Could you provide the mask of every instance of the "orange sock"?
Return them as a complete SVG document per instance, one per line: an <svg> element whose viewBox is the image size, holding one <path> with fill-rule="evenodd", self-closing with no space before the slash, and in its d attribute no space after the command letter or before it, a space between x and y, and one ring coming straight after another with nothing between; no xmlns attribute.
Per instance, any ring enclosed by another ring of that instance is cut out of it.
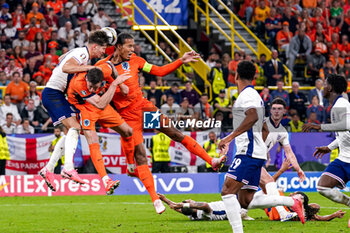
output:
<svg viewBox="0 0 350 233"><path fill-rule="evenodd" d="M98 143L94 143L89 145L91 159L97 171L101 178L107 176L107 173L104 165L103 158L101 153L99 144Z"/></svg>
<svg viewBox="0 0 350 233"><path fill-rule="evenodd" d="M139 175L139 178L144 185L151 197L152 201L153 202L158 199L159 199L159 197L156 193L153 176L148 166L149 165L142 165L137 167Z"/></svg>
<svg viewBox="0 0 350 233"><path fill-rule="evenodd" d="M189 151L197 156L198 156L204 160L208 163L211 164L213 158L209 156L207 152L197 143L194 139L187 135L185 135L185 136L182 142L181 142Z"/></svg>
<svg viewBox="0 0 350 233"><path fill-rule="evenodd" d="M121 138L121 144L124 154L125 152L127 163L129 164L133 164L135 163L134 156L134 151L135 147L133 137L131 136L126 138L122 137Z"/></svg>

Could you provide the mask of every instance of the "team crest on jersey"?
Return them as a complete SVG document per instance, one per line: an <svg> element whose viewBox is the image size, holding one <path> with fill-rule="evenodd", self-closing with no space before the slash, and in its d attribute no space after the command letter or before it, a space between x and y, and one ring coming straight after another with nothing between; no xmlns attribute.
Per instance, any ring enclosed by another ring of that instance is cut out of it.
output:
<svg viewBox="0 0 350 233"><path fill-rule="evenodd" d="M87 92L84 90L81 91L82 95L87 95Z"/></svg>
<svg viewBox="0 0 350 233"><path fill-rule="evenodd" d="M88 127L90 125L90 121L87 119L86 119L83 121L84 125L84 126Z"/></svg>
<svg viewBox="0 0 350 233"><path fill-rule="evenodd" d="M122 65L123 70L129 70L130 68L129 63L128 62L124 62L120 65Z"/></svg>
<svg viewBox="0 0 350 233"><path fill-rule="evenodd" d="M102 81L101 86L102 87L104 87L106 83L106 81Z"/></svg>
<svg viewBox="0 0 350 233"><path fill-rule="evenodd" d="M84 61L86 59L86 55L85 54L81 54L80 56Z"/></svg>

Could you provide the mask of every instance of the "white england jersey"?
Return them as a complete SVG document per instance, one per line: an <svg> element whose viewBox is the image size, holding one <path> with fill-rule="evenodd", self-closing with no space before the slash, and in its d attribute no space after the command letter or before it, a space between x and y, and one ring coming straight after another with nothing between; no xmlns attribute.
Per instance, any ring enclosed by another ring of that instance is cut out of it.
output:
<svg viewBox="0 0 350 233"><path fill-rule="evenodd" d="M209 220L213 221L222 220L227 220L227 217L224 204L223 201L215 201L217 202L212 202L208 203L209 207L212 209L211 213L207 213L202 210L197 210L197 218L190 216L188 217L192 220Z"/></svg>
<svg viewBox="0 0 350 233"><path fill-rule="evenodd" d="M53 71L51 76L46 86L47 87L64 92L66 90L68 82L68 76L69 74L62 72L62 68L65 63L72 58L74 58L79 64L80 65L87 65L90 59L89 53L87 47L82 47L80 48L76 48L71 50L62 56L58 64Z"/></svg>
<svg viewBox="0 0 350 233"><path fill-rule="evenodd" d="M331 124L322 124L320 128L324 131L336 131L336 139L328 147L332 150L339 147L339 154L338 159L346 163L350 163L350 134L349 130L350 126L350 102L341 96L339 96L335 101L331 110Z"/></svg>
<svg viewBox="0 0 350 233"><path fill-rule="evenodd" d="M234 130L238 128L246 117L245 113L248 109L255 108L257 112L258 119L251 129L235 138L235 142L237 150L236 155L245 155L250 156L254 158L267 160L267 149L262 137L262 131L264 119L264 105L263 101L257 91L252 86L248 86L242 90L234 104L232 111L233 115L233 128Z"/></svg>
<svg viewBox="0 0 350 233"><path fill-rule="evenodd" d="M265 143L267 147L267 151L270 151L274 146L277 142L279 142L284 146L288 145L290 144L289 140L289 136L287 131L286 130L281 124L280 122L276 128L274 124L274 123L270 117L268 117L264 119L266 123L269 131L269 133L265 141Z"/></svg>

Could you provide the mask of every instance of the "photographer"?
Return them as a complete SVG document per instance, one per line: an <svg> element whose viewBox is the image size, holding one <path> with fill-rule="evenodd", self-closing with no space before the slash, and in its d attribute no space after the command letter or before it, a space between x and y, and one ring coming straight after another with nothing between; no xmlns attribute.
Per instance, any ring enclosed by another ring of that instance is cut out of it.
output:
<svg viewBox="0 0 350 233"><path fill-rule="evenodd" d="M204 150L205 149L209 156L210 156L214 158L219 158L218 147L218 145L220 141L220 139L217 139L217 138L216 134L212 131L210 132L209 133L209 141L206 141L203 146ZM210 164L206 163L206 168L207 172L214 172Z"/></svg>

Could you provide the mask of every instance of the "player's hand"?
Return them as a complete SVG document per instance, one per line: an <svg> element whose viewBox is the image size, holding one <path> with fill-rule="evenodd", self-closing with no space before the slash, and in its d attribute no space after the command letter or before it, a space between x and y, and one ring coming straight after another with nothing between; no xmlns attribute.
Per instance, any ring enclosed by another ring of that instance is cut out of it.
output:
<svg viewBox="0 0 350 233"><path fill-rule="evenodd" d="M321 126L316 124L310 123L305 123L302 127L302 131L305 132L309 132L312 130L310 129L320 130L321 128Z"/></svg>
<svg viewBox="0 0 350 233"><path fill-rule="evenodd" d="M300 180L299 181L299 182L303 182L306 178L306 177L303 170L302 170L300 167L298 171L297 169L297 173L298 175Z"/></svg>
<svg viewBox="0 0 350 233"><path fill-rule="evenodd" d="M346 213L345 211L339 210L336 212L335 213L336 217L339 218L343 218Z"/></svg>
<svg viewBox="0 0 350 233"><path fill-rule="evenodd" d="M332 151L326 146L322 146L324 147L316 147L316 150L313 155L316 159L320 159L326 154L330 153Z"/></svg>
<svg viewBox="0 0 350 233"><path fill-rule="evenodd" d="M116 85L120 85L121 84L125 81L132 77L130 74L131 73L125 73L123 74L118 76L117 79L114 80L112 84Z"/></svg>
<svg viewBox="0 0 350 233"><path fill-rule="evenodd" d="M292 166L289 161L290 160L285 159L282 164L280 170L280 171L284 172L292 168Z"/></svg>
<svg viewBox="0 0 350 233"><path fill-rule="evenodd" d="M224 139L223 139L219 142L218 147L219 151L220 150L219 156L226 155L228 151L229 147L229 142L228 142Z"/></svg>
<svg viewBox="0 0 350 233"><path fill-rule="evenodd" d="M183 207L183 203L173 203L169 205L170 208L176 210L174 209L179 209Z"/></svg>
<svg viewBox="0 0 350 233"><path fill-rule="evenodd" d="M180 59L184 65L185 64L186 64L190 62L197 62L200 57L200 55L194 51L189 51L191 52L186 52Z"/></svg>

